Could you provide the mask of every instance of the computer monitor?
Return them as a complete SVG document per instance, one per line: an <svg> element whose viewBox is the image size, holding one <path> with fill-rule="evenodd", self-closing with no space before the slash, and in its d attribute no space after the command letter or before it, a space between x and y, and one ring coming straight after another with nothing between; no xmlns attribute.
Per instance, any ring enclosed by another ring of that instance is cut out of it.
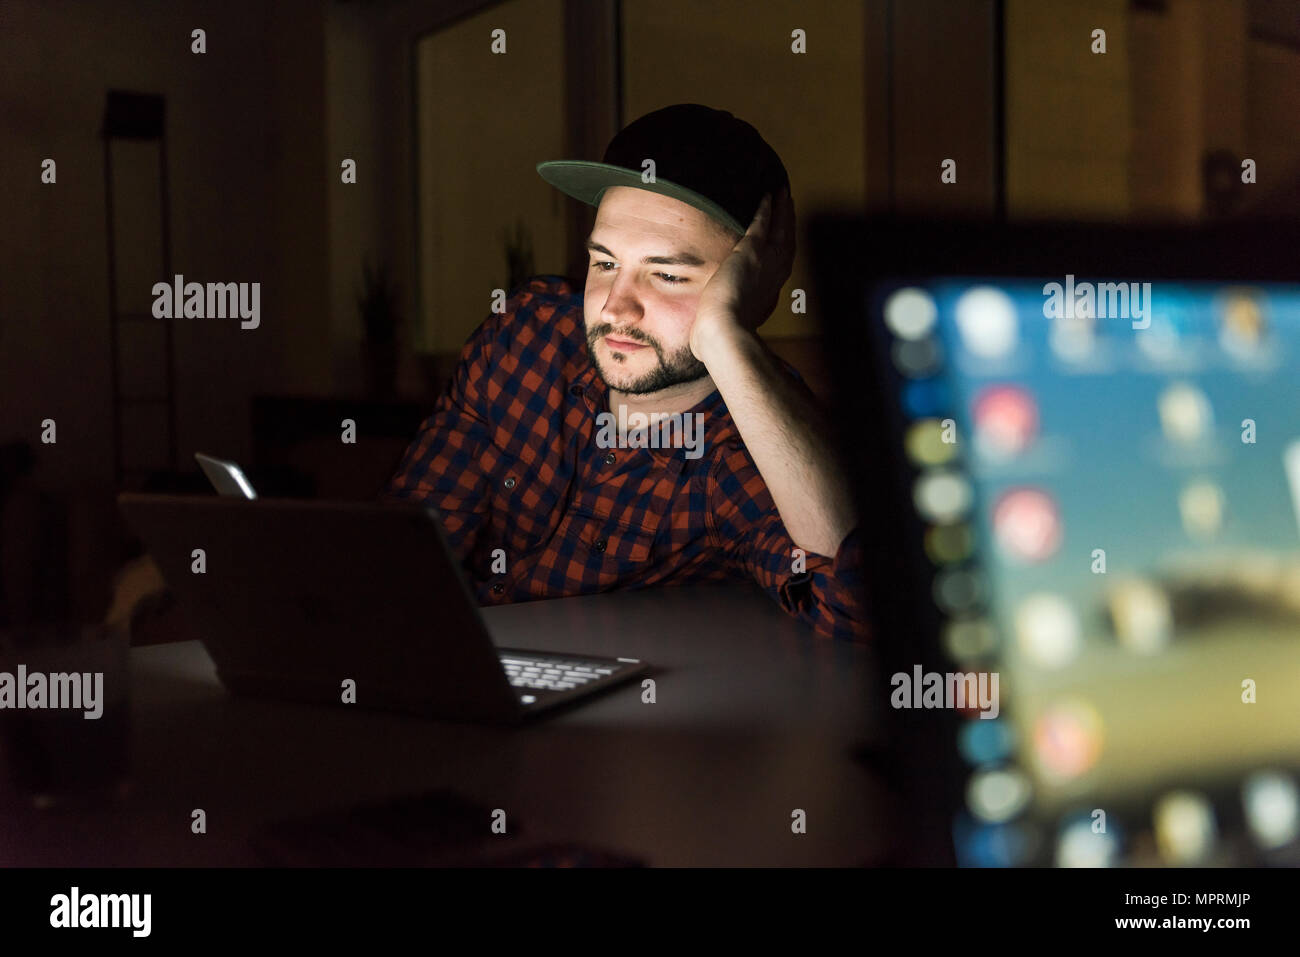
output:
<svg viewBox="0 0 1300 957"><path fill-rule="evenodd" d="M824 319L838 425L858 490L884 672L869 693L887 703L891 736L902 757L901 805L909 816L905 861L983 866L1052 864L1072 866L1297 864L1300 860L1300 282L1295 226L1143 227L907 221L826 215L810 226L817 311Z"/></svg>

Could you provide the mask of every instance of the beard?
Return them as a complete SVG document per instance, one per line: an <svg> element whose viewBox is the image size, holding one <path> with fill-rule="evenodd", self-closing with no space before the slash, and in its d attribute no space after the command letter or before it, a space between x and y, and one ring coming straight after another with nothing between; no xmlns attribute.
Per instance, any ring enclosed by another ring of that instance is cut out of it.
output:
<svg viewBox="0 0 1300 957"><path fill-rule="evenodd" d="M588 352L598 374L608 387L630 395L652 394L673 386L697 381L708 374L707 367L693 354L688 345L668 356L658 342L637 330L619 331L607 323L598 323L587 328ZM656 367L636 377L630 377L627 373L619 374L619 369L629 360L614 358L614 368L606 369L597 355L595 343L609 333L617 337L650 346L659 360Z"/></svg>

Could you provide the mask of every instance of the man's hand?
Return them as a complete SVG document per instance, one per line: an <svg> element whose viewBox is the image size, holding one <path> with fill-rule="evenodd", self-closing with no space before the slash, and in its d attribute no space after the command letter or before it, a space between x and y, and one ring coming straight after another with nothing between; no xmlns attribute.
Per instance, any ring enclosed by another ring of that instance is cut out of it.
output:
<svg viewBox="0 0 1300 957"><path fill-rule="evenodd" d="M764 199L747 232L705 286L691 331L690 348L707 367L795 545L813 553L832 558L856 522L853 501L820 410L805 386L799 386L777 363L776 358L753 332L773 311L791 271L795 249L794 212L788 188Z"/></svg>
<svg viewBox="0 0 1300 957"><path fill-rule="evenodd" d="M794 208L788 184L778 192L764 197L748 230L706 284L699 301L690 337L690 346L694 355L704 362L704 342L719 331L727 332L739 327L752 332L764 322L775 309L783 287L791 273L795 252Z"/></svg>

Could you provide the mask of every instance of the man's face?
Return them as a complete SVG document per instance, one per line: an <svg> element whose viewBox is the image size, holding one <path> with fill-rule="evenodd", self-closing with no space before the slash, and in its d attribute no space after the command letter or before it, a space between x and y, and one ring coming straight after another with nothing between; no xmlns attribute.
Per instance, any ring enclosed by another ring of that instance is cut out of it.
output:
<svg viewBox="0 0 1300 957"><path fill-rule="evenodd" d="M676 199L634 187L612 187L603 194L588 243L589 265L585 288L584 317L589 352L599 375L613 389L638 396L702 379L708 370L689 350L690 331L704 286L739 240L704 213Z"/></svg>

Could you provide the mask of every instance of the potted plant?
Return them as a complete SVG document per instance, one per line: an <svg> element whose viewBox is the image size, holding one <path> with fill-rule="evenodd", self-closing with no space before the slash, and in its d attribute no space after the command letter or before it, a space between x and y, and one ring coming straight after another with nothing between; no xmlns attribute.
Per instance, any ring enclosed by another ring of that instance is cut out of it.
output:
<svg viewBox="0 0 1300 957"><path fill-rule="evenodd" d="M501 234L504 243L507 272L507 293L510 294L534 274L534 260L531 233L521 218L516 218L513 234L504 230Z"/></svg>

